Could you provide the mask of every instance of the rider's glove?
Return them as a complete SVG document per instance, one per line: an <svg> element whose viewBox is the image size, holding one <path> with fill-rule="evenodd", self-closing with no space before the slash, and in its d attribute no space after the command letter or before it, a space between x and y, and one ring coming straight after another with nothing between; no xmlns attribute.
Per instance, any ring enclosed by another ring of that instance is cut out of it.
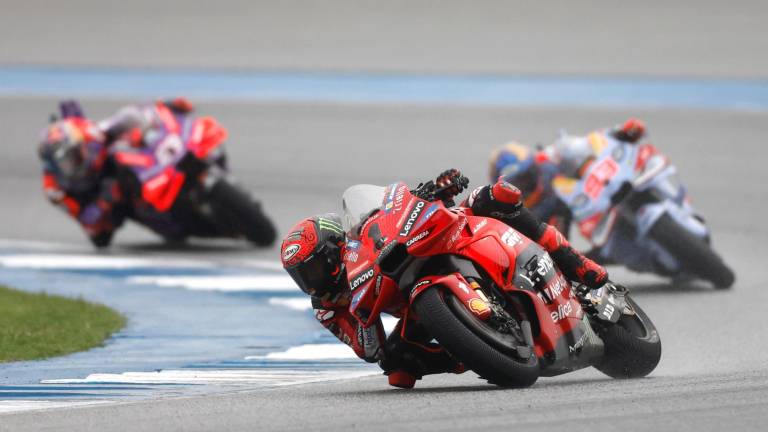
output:
<svg viewBox="0 0 768 432"><path fill-rule="evenodd" d="M632 143L639 141L645 134L645 124L641 120L634 118L630 118L625 123L614 130L614 136L619 140Z"/></svg>
<svg viewBox="0 0 768 432"><path fill-rule="evenodd" d="M468 178L464 177L458 169L449 169L438 175L435 181L436 190L435 197L444 201L451 200L457 195L461 193L467 186L469 182Z"/></svg>
<svg viewBox="0 0 768 432"><path fill-rule="evenodd" d="M522 207L521 192L517 187L499 177L496 183L476 188L471 194L465 204L472 209L473 213L478 216L485 216L499 219L508 223L519 215Z"/></svg>

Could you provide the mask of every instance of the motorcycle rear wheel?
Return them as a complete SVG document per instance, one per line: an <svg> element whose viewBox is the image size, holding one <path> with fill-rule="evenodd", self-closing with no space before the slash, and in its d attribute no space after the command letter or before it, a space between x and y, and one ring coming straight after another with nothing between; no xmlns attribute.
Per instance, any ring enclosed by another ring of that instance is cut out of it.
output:
<svg viewBox="0 0 768 432"><path fill-rule="evenodd" d="M435 286L420 294L414 303L414 307L422 323L433 337L453 356L490 383L504 387L527 387L533 385L540 375L540 369L536 355L532 351L528 360L522 360L510 355L503 353L487 341L489 335L476 334L478 326L468 325L462 321L464 315L453 310L451 303L457 304L462 307L461 302L451 302L452 293Z"/></svg>
<svg viewBox="0 0 768 432"><path fill-rule="evenodd" d="M234 223L236 231L240 233L251 242L258 246L269 246L276 240L276 230L271 220L262 212L261 204L257 201L246 191L225 179L220 179L212 188L210 194L211 201L219 208L226 212L230 220Z"/></svg>
<svg viewBox="0 0 768 432"><path fill-rule="evenodd" d="M605 345L604 358L594 367L612 378L624 379L644 377L653 371L660 361L661 353L661 342L657 331L654 325L645 313L629 296L625 298L635 312L635 315L622 315L616 324L607 326L603 325L596 325L595 329Z"/></svg>
<svg viewBox="0 0 768 432"><path fill-rule="evenodd" d="M718 289L725 289L731 287L736 279L733 272L704 240L695 236L676 223L670 216L665 214L651 228L649 235L676 258L685 271L710 282Z"/></svg>

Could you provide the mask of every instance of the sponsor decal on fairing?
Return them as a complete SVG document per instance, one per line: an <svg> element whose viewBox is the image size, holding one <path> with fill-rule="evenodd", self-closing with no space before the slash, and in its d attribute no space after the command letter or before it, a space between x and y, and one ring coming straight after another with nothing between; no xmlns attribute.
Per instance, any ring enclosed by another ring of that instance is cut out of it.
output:
<svg viewBox="0 0 768 432"><path fill-rule="evenodd" d="M356 263L358 261L359 257L359 256L358 252L354 251L347 251L344 256L344 260L352 263Z"/></svg>
<svg viewBox="0 0 768 432"><path fill-rule="evenodd" d="M431 280L422 280L414 285L411 291L411 297L413 298L418 289L418 288L422 287L431 283Z"/></svg>
<svg viewBox="0 0 768 432"><path fill-rule="evenodd" d="M370 267L357 275L353 278L350 284L350 289L354 290L367 282L373 277L374 273L374 267Z"/></svg>
<svg viewBox="0 0 768 432"><path fill-rule="evenodd" d="M568 317L573 311L573 307L570 301L563 304L558 305L557 310L551 312L551 317L554 323L559 321Z"/></svg>
<svg viewBox="0 0 768 432"><path fill-rule="evenodd" d="M393 184L389 193L386 204L384 205L384 209L387 214L394 209L395 212L400 211L402 208L403 200L408 187L402 183L398 188L397 184Z"/></svg>
<svg viewBox="0 0 768 432"><path fill-rule="evenodd" d="M488 305L482 300L478 298L472 298L468 303L469 309L473 312L477 314L482 314L486 313L489 309Z"/></svg>
<svg viewBox="0 0 768 432"><path fill-rule="evenodd" d="M417 201L413 207L399 235L402 237L408 236L415 222L418 218L422 211L425 205L424 201Z"/></svg>
<svg viewBox="0 0 768 432"><path fill-rule="evenodd" d="M351 309L355 309L359 303L360 301L367 292L368 291L368 287L362 289L354 294L351 301L350 306Z"/></svg>
<svg viewBox="0 0 768 432"><path fill-rule="evenodd" d="M428 236L429 236L430 232L431 231L427 230L416 235L410 239L406 242L406 247L409 247L415 243L416 243Z"/></svg>
<svg viewBox="0 0 768 432"><path fill-rule="evenodd" d="M574 345L570 346L569 347L569 352L571 353L575 352L583 347L584 343L586 342L587 334L588 333L583 333L579 339L578 339Z"/></svg>
<svg viewBox="0 0 768 432"><path fill-rule="evenodd" d="M469 294L470 293L468 288L466 284L462 282L459 282L458 284L458 288L462 290L465 294Z"/></svg>
<svg viewBox="0 0 768 432"><path fill-rule="evenodd" d="M467 222L466 218L461 220L458 227L454 233L452 234L448 240L447 245L448 248L452 247L453 245L459 238L463 229L464 229L467 223Z"/></svg>
<svg viewBox="0 0 768 432"><path fill-rule="evenodd" d="M558 277L552 280L543 290L544 295L548 296L550 299L554 299L560 296L562 292L566 289L568 283L562 276L558 276ZM539 297L543 299L543 293L538 293Z"/></svg>
<svg viewBox="0 0 768 432"><path fill-rule="evenodd" d="M484 219L477 224L476 224L474 228L472 228L472 231L475 232L479 230L486 225L487 225L488 220L486 219Z"/></svg>
<svg viewBox="0 0 768 432"><path fill-rule="evenodd" d="M536 271L540 276L544 276L554 268L554 264L550 256L547 254L541 257L538 261L538 265Z"/></svg>
<svg viewBox="0 0 768 432"><path fill-rule="evenodd" d="M504 243L511 247L513 247L521 243L522 239L521 235L515 230L510 228L502 234L501 239Z"/></svg>
<svg viewBox="0 0 768 432"><path fill-rule="evenodd" d="M433 203L423 212L422 216L417 222L414 226L414 229L418 229L421 226L428 220L431 218L438 208L438 204L434 203Z"/></svg>
<svg viewBox="0 0 768 432"><path fill-rule="evenodd" d="M611 319L615 310L614 306L610 304L606 304L602 314L606 319Z"/></svg>

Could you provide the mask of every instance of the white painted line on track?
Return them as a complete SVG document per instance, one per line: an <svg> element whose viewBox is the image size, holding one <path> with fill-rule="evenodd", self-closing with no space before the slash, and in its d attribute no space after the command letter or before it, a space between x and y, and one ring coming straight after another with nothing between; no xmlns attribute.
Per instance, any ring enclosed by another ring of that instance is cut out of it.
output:
<svg viewBox="0 0 768 432"><path fill-rule="evenodd" d="M269 298L268 301L269 304L275 306L281 306L290 309L298 311L307 311L312 309L312 306L310 298L305 296L306 297L277 297Z"/></svg>
<svg viewBox="0 0 768 432"><path fill-rule="evenodd" d="M273 261L266 260L260 259L246 259L248 260L243 260L237 263L247 266L268 270L284 271L282 263L277 260Z"/></svg>
<svg viewBox="0 0 768 432"><path fill-rule="evenodd" d="M216 264L209 262L192 260L172 259L165 259L161 260L148 258L140 258L124 256L107 256L60 254L13 254L9 255L0 255L0 266L11 268L46 269L96 270L118 269L151 268L213 268Z"/></svg>
<svg viewBox="0 0 768 432"><path fill-rule="evenodd" d="M57 408L67 408L108 403L111 401L102 400L84 401L61 401L39 400L0 400L0 414L14 413L17 412L35 410L41 410Z"/></svg>
<svg viewBox="0 0 768 432"><path fill-rule="evenodd" d="M191 290L240 291L269 292L296 292L298 289L292 279L286 275L256 275L252 276L224 275L222 276L134 276L127 278L127 283L138 284L149 284L164 287L181 287Z"/></svg>
<svg viewBox="0 0 768 432"><path fill-rule="evenodd" d="M277 297L271 298L267 301L270 305L287 307L286 308L299 311L307 311L312 309L312 306L310 298L305 296L306 297ZM381 316L383 325L386 333L389 334L394 328L398 322L398 318L388 315L382 314Z"/></svg>
<svg viewBox="0 0 768 432"><path fill-rule="evenodd" d="M221 267L221 260L204 260L177 258L166 255L138 258L134 255L96 252L93 248L79 244L70 244L30 240L4 239L0 238L0 249L6 249L14 253L5 255L0 255L0 266L23 268L44 269L116 269L141 267L150 268L173 267L195 267L201 265L205 267ZM246 258L224 263L240 268L245 267L267 270L282 271L283 267L279 260L255 259ZM90 261L98 264L86 265ZM29 251L30 253L16 253L15 252ZM10 263L5 266L4 261Z"/></svg>
<svg viewBox="0 0 768 432"><path fill-rule="evenodd" d="M377 374L376 370L371 369L339 370L291 370L269 369L260 369L232 370L228 369L220 370L165 370L153 372L127 372L120 374L92 374L83 379L63 379L43 380L42 384L82 384L86 383L135 384L177 384L181 385L200 384L222 384L236 386L254 385L277 386L283 386L367 376Z"/></svg>
<svg viewBox="0 0 768 432"><path fill-rule="evenodd" d="M341 343L334 343L330 344L308 344L289 348L288 350L281 352L272 352L262 356L249 356L244 359L248 360L256 360L260 359L277 360L317 360L340 359L357 359L357 357L352 349L348 346Z"/></svg>

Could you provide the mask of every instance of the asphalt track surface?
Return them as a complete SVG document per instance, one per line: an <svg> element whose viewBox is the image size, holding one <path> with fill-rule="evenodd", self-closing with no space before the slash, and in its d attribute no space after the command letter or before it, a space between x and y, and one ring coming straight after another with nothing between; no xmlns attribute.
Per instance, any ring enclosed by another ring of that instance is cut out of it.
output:
<svg viewBox="0 0 768 432"><path fill-rule="evenodd" d="M276 70L383 71L569 75L647 75L765 78L768 74L768 41L763 31L768 12L761 0L744 0L734 4L715 0L669 2L662 0L622 2L596 0L520 2L500 0L477 1L409 1L301 0L275 1L221 0L166 1L138 0L105 3L95 0L76 0L54 3L43 0L3 0L0 18L0 61L4 63L37 64L264 69Z"/></svg>
<svg viewBox="0 0 768 432"><path fill-rule="evenodd" d="M613 277L629 285L660 330L664 347L663 361L650 379L615 383L590 370L558 378L542 379L536 387L522 391L499 391L468 375L429 377L411 394L389 389L382 377L353 382L307 386L199 399L162 400L149 403L3 416L0 428L11 430L37 429L47 425L84 430L123 429L152 430L156 428L186 430L264 428L285 429L322 423L324 427L372 424L373 429L388 429L392 418L401 425L416 423L422 428L440 430L475 426L523 423L553 430L586 418L605 424L627 421L638 428L677 422L713 430L736 423L748 426L766 417L760 406L768 402L768 344L762 336L768 274L764 265L766 229L757 222L764 208L766 174L760 170L765 157L763 114L702 112L616 112L557 109L532 110L339 106L284 106L240 104L206 104L199 109L219 117L230 129L233 172L262 198L283 232L304 215L335 209L342 189L355 182L386 183L401 177L414 182L452 166L462 167L476 185L484 181L486 153L495 145L513 136L529 142L551 138L555 124L579 133L597 125L612 124L632 114L646 118L654 140L677 163L696 203L713 228L715 245L737 272L738 280L733 290L719 293L700 285L676 286L649 276L636 276L616 269ZM6 202L13 202L14 212L3 212L3 237L82 242L79 230L40 199L36 163L29 141L41 115L54 101L2 100L3 117L16 126L3 151ZM118 235L116 250L164 253L152 249L153 236L131 227ZM236 245L223 251L226 260L254 256L275 257L277 249L254 252ZM121 102L89 101L87 107L97 115L112 109ZM328 169L341 153L343 161L337 169ZM28 225L33 215L42 222Z"/></svg>
<svg viewBox="0 0 768 432"><path fill-rule="evenodd" d="M258 195L283 232L305 215L338 209L340 193L353 182L386 183L400 178L415 183L451 166L459 167L478 185L485 181L486 156L492 147L513 138L528 142L548 142L562 126L575 133L615 123L633 114L647 120L653 141L677 164L697 207L712 228L714 245L736 272L738 281L731 290L718 292L699 284L676 285L654 277L611 268L613 278L627 284L658 327L664 348L661 364L648 379L615 382L592 370L542 380L526 390L499 390L470 375L426 377L412 392L390 389L382 377L199 397L186 397L116 405L4 415L0 419L0 430L208 430L389 429L451 430L517 426L535 430L591 429L662 430L763 430L768 418L768 338L764 337L768 276L766 265L768 230L762 220L766 209L766 113L707 110L629 110L499 107L495 108L386 105L235 103L205 102L199 110L218 117L230 129L230 151L235 175ZM574 50L563 49L552 41L566 38L564 11L542 10L535 18L550 23L560 37L549 40L543 31L534 31L529 19L513 27L513 34L530 35L552 55L503 60L498 50L470 50L474 45L452 31L447 37L466 42L464 62L455 67L451 52L435 52L436 60L416 55L412 46L386 57L384 43L366 51L350 42L337 50L332 30L309 47L281 64L281 49L268 50L265 57L240 64L232 53L244 45L243 38L232 37L233 50L212 51L205 64L190 53L161 58L156 47L143 57L129 45L121 46L132 55L105 57L108 65L202 66L229 61L232 67L296 67L496 72L628 74L765 77L765 44L764 30L756 26L766 11L753 7L701 6L699 25L681 26L694 4L686 2L653 16L660 32L650 35L636 23L651 22L647 10L628 25L618 24L625 15L613 10L610 31L600 32L593 25L573 34ZM0 215L0 237L80 244L84 238L77 228L43 201L39 190L38 165L34 155L34 136L55 100L44 98L4 98L0 100L0 120L4 134L0 155L3 211ZM96 63L112 51L103 45L95 56L58 57L50 35L23 43L49 52L3 45L5 63ZM211 255L211 247L193 245L182 251L164 251L151 234L130 226L118 234L115 251L145 254ZM614 53L637 42L644 61L629 59L627 64L589 56L562 62L545 60L563 52L592 53L594 45ZM238 243L215 248L219 259L231 261L254 257L275 258L278 250L253 251ZM126 101L87 100L85 107L96 116L106 114ZM27 17L20 5L1 17L6 24L20 26L7 17ZM386 39L388 45L403 41L414 29L406 25L397 40ZM471 7L441 13L472 18ZM625 29L642 37L607 37ZM343 22L366 28L366 23L344 16ZM234 30L246 26L231 16ZM438 40L426 35L422 40L439 46ZM602 8L592 5L582 10L595 13ZM437 28L454 28L447 19ZM386 21L361 13L364 19ZM501 33L502 24L489 29ZM129 31L118 26L114 33Z"/></svg>

